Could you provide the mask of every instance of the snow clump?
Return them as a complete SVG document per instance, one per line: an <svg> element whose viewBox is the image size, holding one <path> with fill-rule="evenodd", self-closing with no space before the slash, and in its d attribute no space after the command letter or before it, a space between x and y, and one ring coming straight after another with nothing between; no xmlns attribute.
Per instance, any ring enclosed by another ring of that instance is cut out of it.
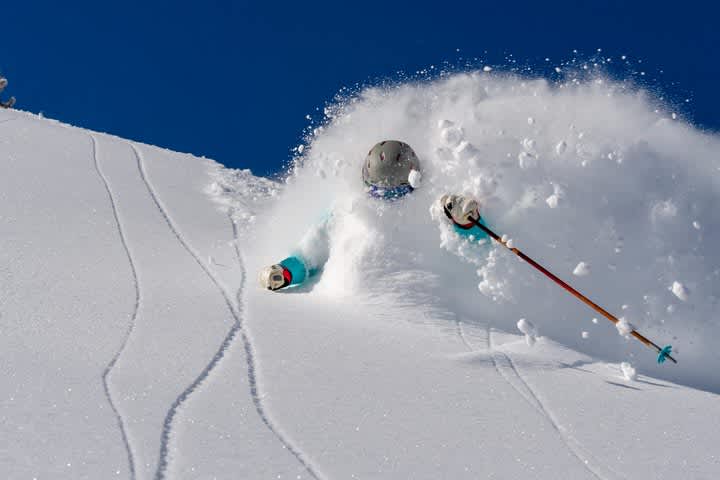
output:
<svg viewBox="0 0 720 480"><path fill-rule="evenodd" d="M418 170L412 169L408 177L408 181L410 185L413 189L418 189L421 184L422 180L422 176L421 172L417 171Z"/></svg>
<svg viewBox="0 0 720 480"><path fill-rule="evenodd" d="M573 271L573 275L578 276L587 276L590 272L590 266L586 263L581 261L577 265Z"/></svg>
<svg viewBox="0 0 720 480"><path fill-rule="evenodd" d="M537 330L535 326L529 321L523 318L521 318L517 323L517 328L525 335L525 339L528 346L532 346L535 344L537 337Z"/></svg>
<svg viewBox="0 0 720 480"><path fill-rule="evenodd" d="M620 366L623 376L626 381L633 381L637 378L637 374L636 370L630 363L626 362L622 362Z"/></svg>
<svg viewBox="0 0 720 480"><path fill-rule="evenodd" d="M634 329L634 326L628 322L628 321L625 317L621 317L615 325L620 335L625 337L629 336Z"/></svg>
<svg viewBox="0 0 720 480"><path fill-rule="evenodd" d="M681 283L675 280L670 288L670 289L675 296L679 299L684 302L688 301L689 294L689 290Z"/></svg>

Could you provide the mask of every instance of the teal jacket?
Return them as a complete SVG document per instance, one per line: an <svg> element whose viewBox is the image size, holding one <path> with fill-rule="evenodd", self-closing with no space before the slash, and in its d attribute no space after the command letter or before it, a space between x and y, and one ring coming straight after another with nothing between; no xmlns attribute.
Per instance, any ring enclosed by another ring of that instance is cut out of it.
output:
<svg viewBox="0 0 720 480"><path fill-rule="evenodd" d="M465 238L474 237L474 240L477 241L484 239L490 239L489 235L479 227L473 224L470 228L464 228L456 224L453 224L454 229L457 234ZM479 222L484 225L486 225L484 219L480 216Z"/></svg>
<svg viewBox="0 0 720 480"><path fill-rule="evenodd" d="M317 274L320 269L314 268L309 268L308 263L301 255L295 254L281 261L280 265L287 269L290 273L292 278L290 284L287 286L293 286L301 284L307 279Z"/></svg>

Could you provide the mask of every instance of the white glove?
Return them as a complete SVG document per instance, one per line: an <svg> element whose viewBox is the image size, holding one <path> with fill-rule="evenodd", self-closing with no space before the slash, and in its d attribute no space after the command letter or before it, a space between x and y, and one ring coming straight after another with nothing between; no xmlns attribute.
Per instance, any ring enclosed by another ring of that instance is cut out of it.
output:
<svg viewBox="0 0 720 480"><path fill-rule="evenodd" d="M447 194L442 196L440 200L441 206L454 223L463 226L473 224L475 220L479 220L480 216L479 209L479 204L473 197L466 195Z"/></svg>
<svg viewBox="0 0 720 480"><path fill-rule="evenodd" d="M261 286L266 289L273 290L277 290L285 286L284 270L282 266L277 264L265 268L261 270L258 278Z"/></svg>

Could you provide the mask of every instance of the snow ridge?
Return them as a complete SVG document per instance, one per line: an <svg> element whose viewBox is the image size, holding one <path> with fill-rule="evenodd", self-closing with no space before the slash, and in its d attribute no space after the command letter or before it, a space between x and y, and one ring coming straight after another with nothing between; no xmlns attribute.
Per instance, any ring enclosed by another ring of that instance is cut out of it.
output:
<svg viewBox="0 0 720 480"><path fill-rule="evenodd" d="M109 385L109 377L114 367L127 346L130 337L134 329L141 300L138 276L134 261L131 255L119 217L115 200L106 177L100 168L98 156L97 140L93 135L89 135L91 140L94 165L97 173L103 183L108 196L121 243L126 254L132 274L135 294L135 302L128 326L119 348L102 373L102 381L105 395L114 414L120 431L124 447L127 453L130 478L134 480L136 476L134 456L127 434L123 418L113 400Z"/></svg>
<svg viewBox="0 0 720 480"><path fill-rule="evenodd" d="M214 368L219 364L238 332L242 333L248 364L248 372L252 398L258 413L263 422L281 442L298 460L306 469L311 476L316 479L320 478L313 467L305 460L303 455L283 437L270 421L261 404L257 386L253 350L249 340L242 328L242 322L239 310L236 310L227 292L180 233L160 200L146 174L142 154L134 144L130 144L136 160L140 176L156 206L180 244L189 253L222 295L228 309L234 320L234 325L225 337L216 353L194 381L175 399L166 415L161 436L160 454L155 479L160 480L165 479L169 462L169 445L173 429L173 422L181 406L200 385L207 379ZM239 300L245 282L245 274L241 257L236 249L243 273L242 282L237 295ZM231 221L233 228L233 233L237 235L235 224Z"/></svg>
<svg viewBox="0 0 720 480"><path fill-rule="evenodd" d="M256 411L261 420L280 442L298 461L315 480L320 478L314 467L305 459L305 455L289 442L269 418L262 403L257 380L255 354L253 345L244 322L244 302L243 298L247 276L245 264L238 246L239 234L236 222L234 218L234 209L230 208L228 212L228 216L232 225L234 239L233 244L236 255L241 271L241 283L237 291L237 303L238 313L237 317L238 321L233 328L234 332L240 331L245 350L250 392Z"/></svg>

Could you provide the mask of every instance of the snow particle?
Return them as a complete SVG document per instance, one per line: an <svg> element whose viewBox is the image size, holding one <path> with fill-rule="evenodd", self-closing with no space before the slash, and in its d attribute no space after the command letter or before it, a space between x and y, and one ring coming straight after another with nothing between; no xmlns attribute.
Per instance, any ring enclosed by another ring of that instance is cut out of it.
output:
<svg viewBox="0 0 720 480"><path fill-rule="evenodd" d="M546 202L549 206L551 208L557 208L559 200L559 198L557 194L553 194L546 198Z"/></svg>
<svg viewBox="0 0 720 480"><path fill-rule="evenodd" d="M589 264L586 263L581 261L577 265L573 271L573 275L580 276L585 276L589 274L590 272L590 268Z"/></svg>
<svg viewBox="0 0 720 480"><path fill-rule="evenodd" d="M622 362L620 366L623 376L626 381L633 381L636 379L637 375L636 369L628 362Z"/></svg>
<svg viewBox="0 0 720 480"><path fill-rule="evenodd" d="M615 325L618 331L619 335L626 337L629 336L634 329L634 326L628 322L628 321L625 317L621 317Z"/></svg>
<svg viewBox="0 0 720 480"><path fill-rule="evenodd" d="M664 220L669 220L677 216L678 212L677 206L670 200L667 200L656 203L652 208L651 213L651 217L653 221Z"/></svg>
<svg viewBox="0 0 720 480"><path fill-rule="evenodd" d="M489 66L484 66L483 69L484 72L489 72L493 70L493 68Z"/></svg>
<svg viewBox="0 0 720 480"><path fill-rule="evenodd" d="M567 143L564 141L559 141L555 147L555 151L557 155L561 155L566 151L567 147Z"/></svg>
<svg viewBox="0 0 720 480"><path fill-rule="evenodd" d="M690 291L681 283L675 280L669 290L679 299L685 303L688 299Z"/></svg>
<svg viewBox="0 0 720 480"><path fill-rule="evenodd" d="M696 230L700 230L701 228L701 224L697 221L693 221L692 225Z"/></svg>
<svg viewBox="0 0 720 480"><path fill-rule="evenodd" d="M592 321L593 324L598 324L598 320L597 318L593 318Z"/></svg>
<svg viewBox="0 0 720 480"><path fill-rule="evenodd" d="M528 117L528 120L527 118L528 125L533 125L535 123L535 119L532 117Z"/></svg>
<svg viewBox="0 0 720 480"><path fill-rule="evenodd" d="M518 155L519 164L520 168L525 169L532 168L537 166L537 158L531 153L524 151Z"/></svg>
<svg viewBox="0 0 720 480"><path fill-rule="evenodd" d="M517 323L517 328L525 335L525 339L528 346L532 346L535 344L537 337L537 330L535 326L529 321L523 318L521 318Z"/></svg>
<svg viewBox="0 0 720 480"><path fill-rule="evenodd" d="M589 337L589 333L587 331L583 331L581 334L581 337L584 339L588 339Z"/></svg>
<svg viewBox="0 0 720 480"><path fill-rule="evenodd" d="M421 185L422 179L422 175L420 171L412 169L408 177L408 181L411 187L415 189L416 189Z"/></svg>

